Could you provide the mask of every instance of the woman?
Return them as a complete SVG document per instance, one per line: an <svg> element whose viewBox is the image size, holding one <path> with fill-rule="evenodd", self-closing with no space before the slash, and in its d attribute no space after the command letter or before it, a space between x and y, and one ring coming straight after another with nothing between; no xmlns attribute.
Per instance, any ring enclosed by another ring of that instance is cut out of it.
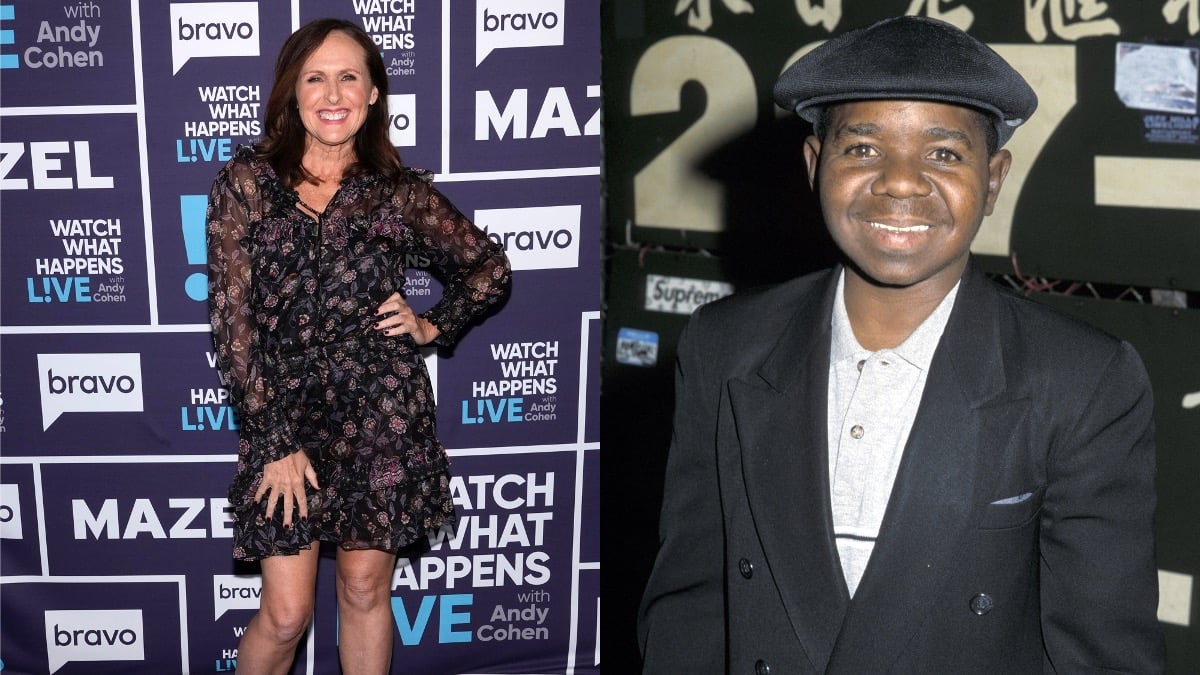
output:
<svg viewBox="0 0 1200 675"><path fill-rule="evenodd" d="M261 561L263 584L260 608L239 642L238 673L286 673L313 611L318 549L313 540L336 543L339 650L344 673L386 673L391 653L390 582L398 550L426 542L429 532L455 525L445 450L436 437L433 393L418 345L450 344L471 319L508 295L511 273L503 251L430 185L428 173L404 168L387 136L387 81L383 61L369 37L351 22L325 18L303 26L286 41L277 60L273 90L266 108L267 134L254 148L242 148L217 176L207 208L211 315L219 371L240 416L239 462L230 493L235 515L234 557ZM400 295L406 254L423 255L444 281L444 296L431 310L417 316Z"/></svg>

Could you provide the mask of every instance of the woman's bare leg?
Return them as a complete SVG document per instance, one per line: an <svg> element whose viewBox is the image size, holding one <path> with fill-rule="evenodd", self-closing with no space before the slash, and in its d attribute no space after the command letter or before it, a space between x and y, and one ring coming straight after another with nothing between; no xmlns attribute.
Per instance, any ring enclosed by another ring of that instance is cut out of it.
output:
<svg viewBox="0 0 1200 675"><path fill-rule="evenodd" d="M239 643L237 659L237 675L283 675L290 669L299 640L307 629L313 613L319 546L314 542L310 549L293 556L272 556L261 560L263 584L259 610L247 627Z"/></svg>
<svg viewBox="0 0 1200 675"><path fill-rule="evenodd" d="M347 675L387 675L392 652L394 621L391 609L391 581L396 561L394 554L376 550L339 550L337 556L337 595L339 611L339 651L343 673Z"/></svg>

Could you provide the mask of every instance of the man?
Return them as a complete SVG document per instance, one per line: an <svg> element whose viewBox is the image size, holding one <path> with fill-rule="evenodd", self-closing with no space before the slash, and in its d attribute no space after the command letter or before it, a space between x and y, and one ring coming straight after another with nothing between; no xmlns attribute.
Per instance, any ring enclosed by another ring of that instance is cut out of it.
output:
<svg viewBox="0 0 1200 675"><path fill-rule="evenodd" d="M646 673L921 673L1161 673L1163 662L1153 550L1154 448L1150 387L1143 366L1131 346L996 287L969 263L969 246L984 216L991 213L1012 158L1001 146L1036 107L1036 96L1019 74L991 49L946 23L906 16L834 38L802 58L779 78L775 100L816 125L802 151L828 227L845 260L839 268L707 305L696 312L680 341L674 430L661 523L662 547L642 603L640 634Z"/></svg>

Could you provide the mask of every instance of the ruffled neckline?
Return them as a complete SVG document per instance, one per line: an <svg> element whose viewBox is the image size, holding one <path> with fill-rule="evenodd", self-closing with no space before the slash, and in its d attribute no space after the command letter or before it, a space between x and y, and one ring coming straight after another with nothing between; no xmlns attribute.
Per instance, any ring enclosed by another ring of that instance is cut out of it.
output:
<svg viewBox="0 0 1200 675"><path fill-rule="evenodd" d="M237 148L235 156L248 162L255 174L262 178L262 189L271 197L273 202L289 207L294 207L299 201L299 195L293 187L285 184L268 161L258 155L252 146L242 145ZM349 188L368 189L380 184L384 179L382 175L374 171L368 171L344 177L339 184L339 191ZM409 169L410 172L419 173L415 171Z"/></svg>

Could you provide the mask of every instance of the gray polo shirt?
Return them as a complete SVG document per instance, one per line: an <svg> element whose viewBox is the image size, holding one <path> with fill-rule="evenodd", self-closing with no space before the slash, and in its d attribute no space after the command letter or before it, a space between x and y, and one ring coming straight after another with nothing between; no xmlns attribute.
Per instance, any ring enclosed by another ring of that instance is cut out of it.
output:
<svg viewBox="0 0 1200 675"><path fill-rule="evenodd" d="M829 468L833 524L839 556L849 592L853 596L873 550L903 452L921 400L933 356L948 319L958 290L958 283L917 329L898 347L871 352L859 345L851 327L844 302L845 271L838 282L833 312L828 393Z"/></svg>

